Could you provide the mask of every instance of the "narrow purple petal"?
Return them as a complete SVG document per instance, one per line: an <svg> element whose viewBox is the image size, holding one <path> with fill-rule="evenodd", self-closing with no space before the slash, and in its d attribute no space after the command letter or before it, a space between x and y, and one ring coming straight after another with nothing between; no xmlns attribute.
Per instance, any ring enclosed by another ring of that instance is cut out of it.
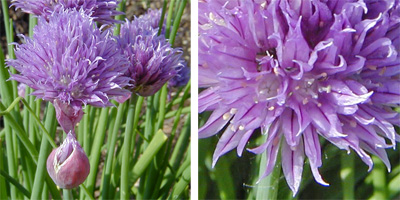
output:
<svg viewBox="0 0 400 200"><path fill-rule="evenodd" d="M282 147L281 151L282 155L282 168L287 182L289 186L293 193L293 197L296 195L298 190L300 186L302 173L303 169L304 159L304 151L303 142L301 141L294 151L285 141L282 141Z"/></svg>
<svg viewBox="0 0 400 200"><path fill-rule="evenodd" d="M282 120L282 130L284 135L286 139L286 142L289 146L294 147L298 146L299 140L300 142L300 137L299 133L301 133L300 130L298 121L297 116L293 110L291 109L284 109L286 110L282 113L282 117L286 120Z"/></svg>
<svg viewBox="0 0 400 200"><path fill-rule="evenodd" d="M236 148L240 140L245 133L245 131L241 130L237 130L236 128L231 125L227 127L227 128L219 140L213 155L213 161L212 166L216 166L215 165L219 158L221 156L235 148Z"/></svg>
<svg viewBox="0 0 400 200"><path fill-rule="evenodd" d="M305 153L309 159L310 161L310 166L315 180L322 185L326 186L330 185L324 181L321 176L318 170L318 168L322 165L321 154L321 149L320 144L318 139L318 135L315 131L315 130L309 127L305 130L303 134L304 138L304 143Z"/></svg>
<svg viewBox="0 0 400 200"><path fill-rule="evenodd" d="M209 137L216 134L219 131L228 123L234 113L235 112L230 112L229 109L218 109L213 112L207 121L199 130L199 138L204 138Z"/></svg>

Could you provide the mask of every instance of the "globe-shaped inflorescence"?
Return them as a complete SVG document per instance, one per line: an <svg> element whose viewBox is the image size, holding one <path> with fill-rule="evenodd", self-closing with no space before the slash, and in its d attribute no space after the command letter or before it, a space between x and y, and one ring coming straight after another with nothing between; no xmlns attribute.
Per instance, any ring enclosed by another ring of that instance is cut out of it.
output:
<svg viewBox="0 0 400 200"><path fill-rule="evenodd" d="M156 93L165 83L176 75L178 71L183 67L182 51L178 48L173 48L170 43L166 40L164 35L158 35L158 29L151 26L157 23L151 23L146 20L148 17L143 17L136 18L130 22L128 21L121 25L120 38L119 42L130 62L130 67L126 74L126 76L132 79L131 85L130 89L142 96L150 96Z"/></svg>
<svg viewBox="0 0 400 200"><path fill-rule="evenodd" d="M7 60L7 64L15 68L20 74L13 74L11 78L12 79L27 85L35 90L31 95L35 95L38 98L54 103L56 108L58 121L66 133L72 130L83 114L82 109L82 105L91 105L99 107L109 106L113 105L110 101L112 97L127 96L130 92L122 88L129 84L130 79L122 75L128 70L128 61L109 30L103 30L94 27L94 20L82 10L68 9L70 10L63 10L59 13L54 13L50 16L48 21L43 17L39 17L38 24L34 29L33 39L24 37L25 43L16 46L15 53L16 59Z"/></svg>

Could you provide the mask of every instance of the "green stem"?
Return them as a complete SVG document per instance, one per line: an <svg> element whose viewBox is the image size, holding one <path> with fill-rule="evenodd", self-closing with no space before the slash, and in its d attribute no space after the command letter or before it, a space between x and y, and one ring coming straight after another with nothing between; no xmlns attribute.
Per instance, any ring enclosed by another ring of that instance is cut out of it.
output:
<svg viewBox="0 0 400 200"><path fill-rule="evenodd" d="M6 110L2 111L0 111L0 116L10 113L12 110L19 102L22 98L23 97L17 97L9 106Z"/></svg>
<svg viewBox="0 0 400 200"><path fill-rule="evenodd" d="M4 177L8 182L12 184L23 194L27 197L29 198L31 195L28 190L15 179L2 170L0 170L0 175Z"/></svg>
<svg viewBox="0 0 400 200"><path fill-rule="evenodd" d="M166 141L167 137L160 129L155 135L146 149L133 168L133 182L136 182L138 179L149 165L153 159L154 157L161 148Z"/></svg>
<svg viewBox="0 0 400 200"><path fill-rule="evenodd" d="M6 183L4 178L2 177L0 177L0 199L6 199L8 198L7 195ZM4 163L3 145L3 141L0 136L0 169L1 171L4 170L4 166L5 167L3 163Z"/></svg>
<svg viewBox="0 0 400 200"><path fill-rule="evenodd" d="M216 165L214 171L213 169L212 176L213 178L217 184L218 191L220 199L235 199L237 198L234 190L234 182L233 177L230 170L230 166L232 162L231 161L230 163L228 159L220 159L218 165Z"/></svg>
<svg viewBox="0 0 400 200"><path fill-rule="evenodd" d="M33 123L33 120L34 122L36 116L40 116L40 112L39 115L36 115L37 112L32 112L34 113L30 115L29 114L30 111L28 109L24 109L24 114L27 114L25 115L24 116L24 121L26 117L27 118L28 124L28 134L30 139L34 146L35 145L36 147L37 142L36 138L38 127L37 129L36 123ZM35 97L32 95L30 95L28 99L29 101L29 106L31 109L36 111L37 108L36 107L37 105L34 100L35 100ZM34 90L27 86L26 88L29 93L30 93ZM29 115L29 117L27 116ZM39 121L40 123L40 120Z"/></svg>
<svg viewBox="0 0 400 200"><path fill-rule="evenodd" d="M176 114L178 111L179 110L174 110L172 111L171 111L165 114L165 117L166 119L176 116ZM188 114L192 111L191 110L190 106L186 106L188 107L184 107L181 111L181 114Z"/></svg>
<svg viewBox="0 0 400 200"><path fill-rule="evenodd" d="M7 119L4 119L6 134L6 141L7 161L9 173L11 177L16 178L17 178L16 161L14 155L13 145L12 138L12 131L10 127L7 122ZM11 199L16 199L16 188L13 186L10 187Z"/></svg>
<svg viewBox="0 0 400 200"><path fill-rule="evenodd" d="M137 100L135 111L134 122L134 127L133 132L134 130L133 136L134 141L136 139L138 123L140 118L141 111L144 100L144 97L140 96L139 96ZM131 150L130 150L132 153L136 146L136 142L131 144ZM135 156L133 159L134 163L136 161ZM140 152L139 150L136 152Z"/></svg>
<svg viewBox="0 0 400 200"><path fill-rule="evenodd" d="M40 199L43 188L45 176L47 175L46 166L47 157L48 157L50 149L50 144L46 138L45 134L43 134L43 136L40 148L39 156L36 173L35 175L31 199ZM46 117L45 122L45 129L51 131L49 132L53 133L55 132L56 124L56 113L54 107L49 102L47 109Z"/></svg>
<svg viewBox="0 0 400 200"><path fill-rule="evenodd" d="M84 141L83 146L84 150L88 156L89 154L90 156L90 152L91 140L89 130L89 120L90 114L89 116L90 108L92 107L88 106L86 108L86 113L83 117L82 124L83 122L83 135ZM92 117L94 117L93 115Z"/></svg>
<svg viewBox="0 0 400 200"><path fill-rule="evenodd" d="M101 198L104 199L110 199L109 195L110 183L111 175L112 165L114 158L115 147L117 139L117 136L122 123L126 104L124 103L118 106L117 116L114 125L112 133L112 134L108 136L111 137L110 143L108 147L106 162L104 172L104 177L102 183L102 191Z"/></svg>
<svg viewBox="0 0 400 200"><path fill-rule="evenodd" d="M127 119L125 132L122 153L121 175L121 199L129 199L130 197L129 193L130 187L129 188L128 183L131 155L130 151L131 147L132 139L134 139L134 133L136 128L135 125L134 121L135 109L135 105L137 100L137 96L133 94L132 95L132 96L129 103Z"/></svg>
<svg viewBox="0 0 400 200"><path fill-rule="evenodd" d="M72 194L70 189L63 189L63 199L65 200L69 200L73 199Z"/></svg>
<svg viewBox="0 0 400 200"><path fill-rule="evenodd" d="M170 163L172 167L172 169L176 170L179 166L189 145L190 137L190 126L191 120L190 115L189 115L182 129L181 134L178 139L170 159Z"/></svg>
<svg viewBox="0 0 400 200"><path fill-rule="evenodd" d="M153 102L154 96L147 97L147 102L145 120L145 126L146 124L144 131L144 137L145 143L144 141L143 147L146 148L151 138L154 133L154 120L155 116L154 101Z"/></svg>
<svg viewBox="0 0 400 200"><path fill-rule="evenodd" d="M166 198L169 190L170 190L171 186L175 183L175 180L179 177L177 173L178 169L181 165L184 155L189 156L190 152L190 124L191 120L190 119L190 115L189 115L182 128L181 134L178 139L174 148L173 152L169 161L169 164L166 172L163 178L162 187L160 190L160 194L166 194L160 198ZM151 197L155 198L157 197L153 196Z"/></svg>
<svg viewBox="0 0 400 200"><path fill-rule="evenodd" d="M158 116L159 116L157 124L157 130L160 129L164 128L162 127L164 123L166 108L166 103L168 92L167 88L167 84L165 84L162 88L161 90L160 101Z"/></svg>
<svg viewBox="0 0 400 200"><path fill-rule="evenodd" d="M39 118L37 117L35 113L30 107L28 103L25 99L22 99L23 104L24 104L26 109L32 114L30 115L34 117L33 118L40 127L44 133L44 137L45 135L48 141L52 146L54 148L58 147L57 146L52 137L45 127L41 122Z"/></svg>
<svg viewBox="0 0 400 200"><path fill-rule="evenodd" d="M7 1L1 1L3 10L3 16L6 35L7 43L9 44L13 42L13 34L11 29L12 27L12 23L10 23L9 13L8 9L9 7L7 3ZM12 45L8 45L8 51L10 58L14 58L13 53L13 47Z"/></svg>
<svg viewBox="0 0 400 200"><path fill-rule="evenodd" d="M179 199L180 194L184 191L185 188L187 188L190 182L191 176L191 169L190 165L186 167L186 168L183 172L181 177L177 183L173 188L170 197L167 199Z"/></svg>
<svg viewBox="0 0 400 200"><path fill-rule="evenodd" d="M1 94L1 98L5 105L9 105L12 103L13 99L13 94L12 85L10 81L6 81L10 78L10 76L7 69L6 68L4 60L6 60L5 59L2 47L1 49L0 47L0 85L1 91L0 89ZM6 1L2 1L3 5L5 2ZM9 11L6 8L7 12Z"/></svg>
<svg viewBox="0 0 400 200"><path fill-rule="evenodd" d="M86 196L88 198L91 200L95 200L94 199L86 187L82 184L81 183L80 187L83 192Z"/></svg>
<svg viewBox="0 0 400 200"><path fill-rule="evenodd" d="M37 17L35 15L31 14L29 16L29 36L32 37L33 35L33 30L37 23Z"/></svg>
<svg viewBox="0 0 400 200"><path fill-rule="evenodd" d="M274 168L271 173L266 177L264 179L260 180L256 187L257 187L256 194L256 199L263 199L276 200L277 198L279 182L281 170L281 158L280 153L278 153L276 162ZM261 154L261 160L260 165L259 176L260 178L263 174L267 165L267 152L265 152Z"/></svg>
<svg viewBox="0 0 400 200"><path fill-rule="evenodd" d="M172 21L174 4L175 0L171 0L169 4L168 14L166 24L166 28L165 37L168 38L169 38L171 25Z"/></svg>
<svg viewBox="0 0 400 200"><path fill-rule="evenodd" d="M120 11L125 12L126 8L126 0L121 0L121 1L118 6L117 10ZM116 27L114 31L114 35L119 35L120 31L121 24L118 23L115 25ZM117 20L124 20L125 16L126 15L119 15L114 18Z"/></svg>
<svg viewBox="0 0 400 200"><path fill-rule="evenodd" d="M354 187L355 189L354 180L354 153L348 154L341 152L341 166L340 175L342 182L343 199L345 200L349 200L354 199Z"/></svg>
<svg viewBox="0 0 400 200"><path fill-rule="evenodd" d="M373 156L374 168L371 173L372 173L373 179L373 187L374 189L373 194L373 198L371 199L388 199L388 195L387 197L388 191L387 185L388 183L386 177L386 172L387 174L386 168L384 164L380 159L375 156Z"/></svg>
<svg viewBox="0 0 400 200"><path fill-rule="evenodd" d="M109 108L104 108L101 110L99 122L100 120L99 126L97 129L91 151L90 158L90 172L88 177L86 181L87 190L92 194L94 191L99 161L100 161L101 149L102 144L104 143L105 135L106 135L107 123L109 115Z"/></svg>
<svg viewBox="0 0 400 200"><path fill-rule="evenodd" d="M159 24L158 36L159 35L160 35L162 31L162 29L164 22L165 15L167 6L167 0L164 0L162 9L161 18Z"/></svg>
<svg viewBox="0 0 400 200"><path fill-rule="evenodd" d="M179 10L178 8L178 13L175 18L174 21L173 27L171 33L169 37L171 45L173 45L175 41L176 36L179 26L183 12L187 3L187 0L182 0L180 3Z"/></svg>

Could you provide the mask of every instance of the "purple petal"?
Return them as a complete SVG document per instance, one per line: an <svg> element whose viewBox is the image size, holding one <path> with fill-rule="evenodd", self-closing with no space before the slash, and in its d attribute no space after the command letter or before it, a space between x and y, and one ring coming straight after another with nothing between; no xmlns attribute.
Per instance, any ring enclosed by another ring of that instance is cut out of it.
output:
<svg viewBox="0 0 400 200"><path fill-rule="evenodd" d="M239 142L243 135L244 135L245 131L239 130L237 130L231 125L227 127L227 128L219 140L213 155L213 161L212 166L214 167L220 156L221 156L235 148L236 148Z"/></svg>
<svg viewBox="0 0 400 200"><path fill-rule="evenodd" d="M204 138L209 137L218 133L229 121L234 113L229 112L229 109L219 109L214 111L208 119L206 123L199 129L199 138Z"/></svg>
<svg viewBox="0 0 400 200"><path fill-rule="evenodd" d="M282 148L281 153L283 173L284 173L286 180L289 186L293 193L293 197L296 195L300 186L302 173L303 169L304 159L304 151L303 142L301 141L294 151L293 149L292 151L292 147L288 145L285 141L282 141Z"/></svg>
<svg viewBox="0 0 400 200"><path fill-rule="evenodd" d="M312 115L312 124L316 127L324 134L325 134L330 137L341 137L345 136L342 132L340 122L338 118L336 113L333 112L332 108L329 107L325 105L323 105L320 107L314 105L310 107L309 113L311 117Z"/></svg>
<svg viewBox="0 0 400 200"><path fill-rule="evenodd" d="M218 103L221 99L218 94L215 93L215 88L210 88L208 89L203 91L199 94L198 99L198 112L203 112L207 110L216 109L218 105Z"/></svg>
<svg viewBox="0 0 400 200"><path fill-rule="evenodd" d="M326 186L330 185L324 181L321 176L318 170L318 168L322 165L321 154L321 149L320 144L318 139L318 135L313 127L309 127L304 131L303 135L304 139L305 154L306 154L310 161L310 166L315 180L322 185Z"/></svg>
<svg viewBox="0 0 400 200"><path fill-rule="evenodd" d="M241 157L246 144L247 144L247 143L249 139L252 135L254 130L248 130L243 136L240 140L237 147L237 153L239 157Z"/></svg>
<svg viewBox="0 0 400 200"><path fill-rule="evenodd" d="M275 166L279 148L280 146L281 135L278 135L273 138L271 145L268 146L266 150L266 154L267 158L266 160L267 162L265 170L262 176L258 179L257 183L258 183L264 178L270 174Z"/></svg>
<svg viewBox="0 0 400 200"><path fill-rule="evenodd" d="M282 124L282 130L286 140L287 144L293 148L295 148L298 144L300 140L300 130L298 121L297 116L293 110L291 109L285 109L285 110L282 114Z"/></svg>
<svg viewBox="0 0 400 200"><path fill-rule="evenodd" d="M391 167L390 162L389 160L386 152L385 149L379 148L374 146L373 143L366 140L363 142L364 141L360 141L360 147L361 147L367 151L377 156L383 161L387 168L389 173L391 172Z"/></svg>

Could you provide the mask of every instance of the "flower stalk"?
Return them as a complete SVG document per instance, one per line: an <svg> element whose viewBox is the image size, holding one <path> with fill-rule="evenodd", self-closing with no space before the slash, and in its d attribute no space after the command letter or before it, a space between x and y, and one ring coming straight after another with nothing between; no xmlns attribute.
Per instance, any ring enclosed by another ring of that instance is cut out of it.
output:
<svg viewBox="0 0 400 200"><path fill-rule="evenodd" d="M130 199L129 192L130 188L128 183L129 173L130 159L128 158L132 157L131 148L132 141L135 140L137 123L135 123L135 109L137 101L138 96L133 94L130 99L129 102L127 114L127 119L126 123L127 127L126 126L123 145L122 151L121 176L121 199Z"/></svg>
<svg viewBox="0 0 400 200"><path fill-rule="evenodd" d="M257 181L256 189L256 199L265 199L276 200L278 195L279 187L279 182L281 175L281 155L279 154L278 153L276 163L271 173L266 177ZM265 153L260 154L261 158L259 172L259 177L262 177L266 169L267 164L267 160L273 158L269 158L267 152L263 152Z"/></svg>
<svg viewBox="0 0 400 200"><path fill-rule="evenodd" d="M355 158L354 153L347 154L343 152L341 152L341 168L340 175L342 182L343 199L345 200L349 200L354 199L355 195L354 196L355 184L354 176L355 171L354 166L354 160Z"/></svg>

